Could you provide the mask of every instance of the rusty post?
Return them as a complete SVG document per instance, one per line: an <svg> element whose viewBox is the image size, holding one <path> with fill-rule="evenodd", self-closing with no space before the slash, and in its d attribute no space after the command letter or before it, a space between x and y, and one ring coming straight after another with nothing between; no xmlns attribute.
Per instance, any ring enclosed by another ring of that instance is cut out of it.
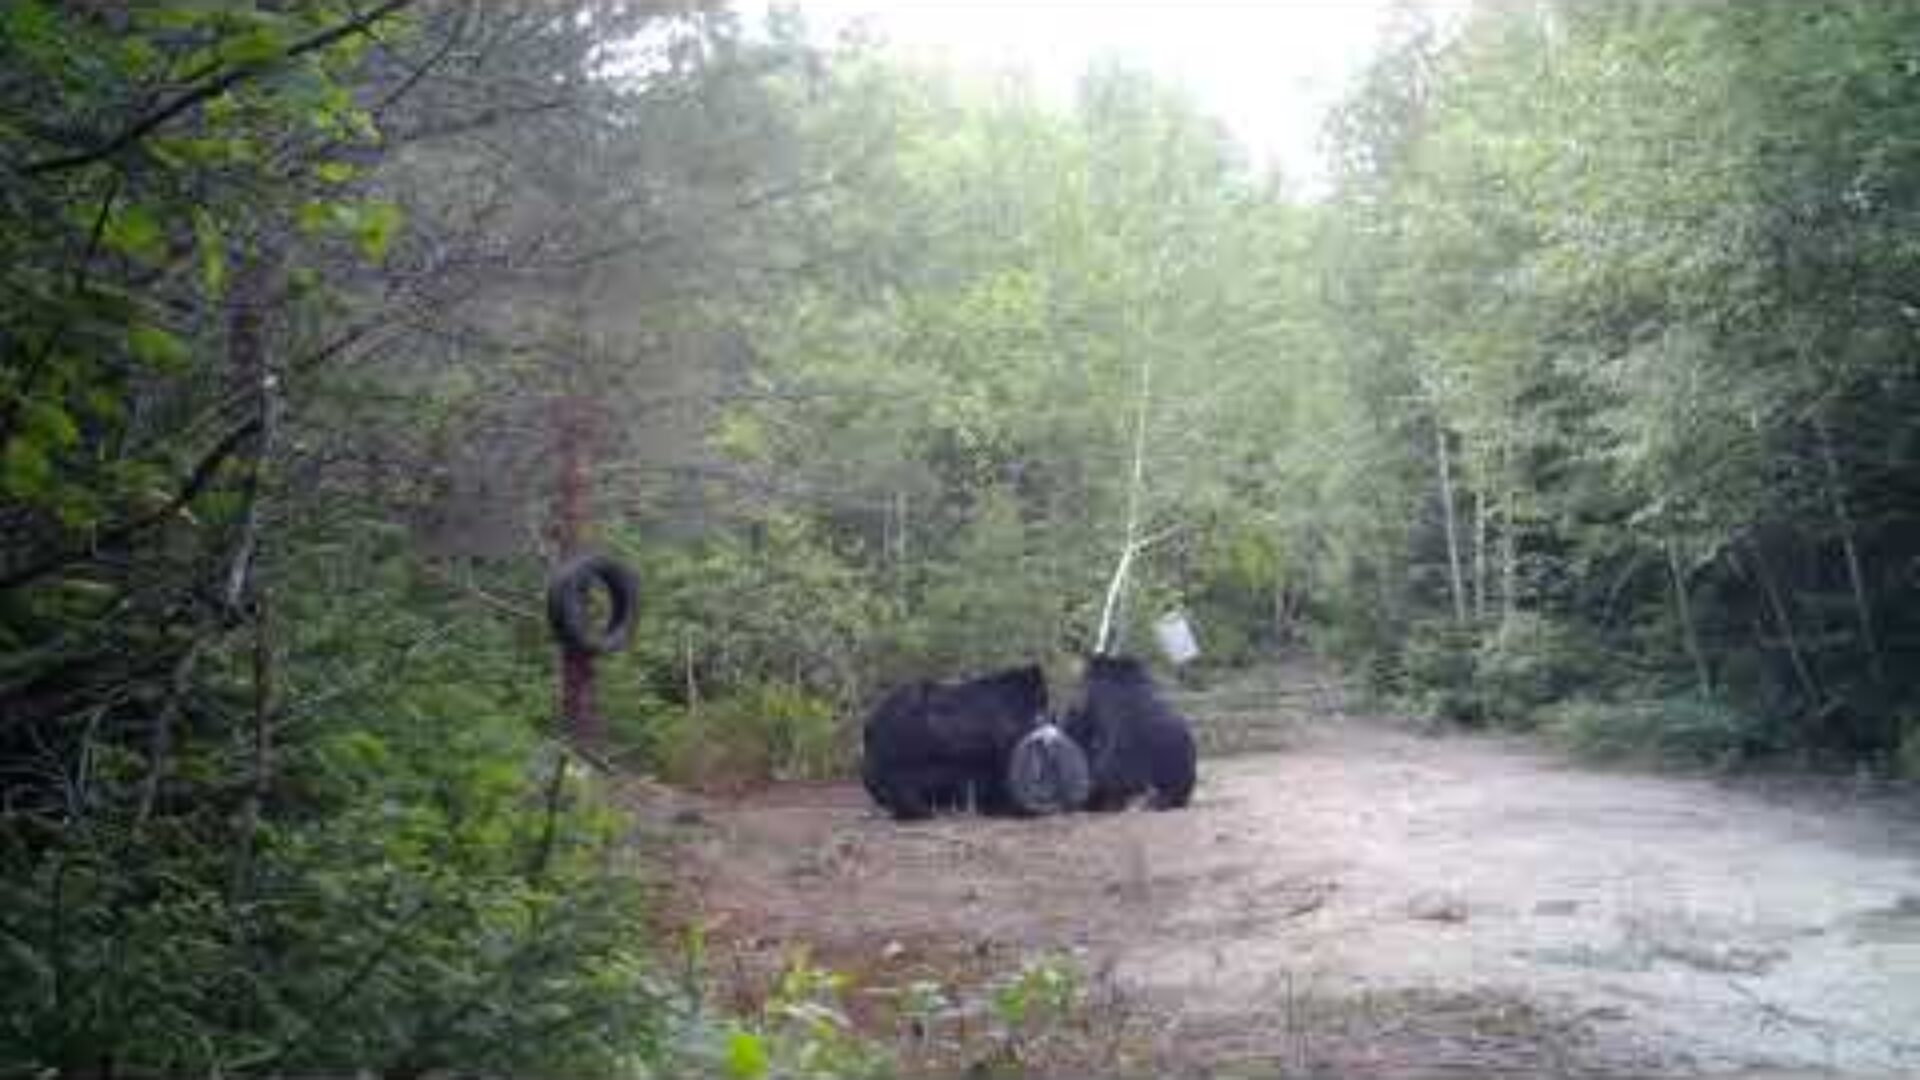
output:
<svg viewBox="0 0 1920 1080"><path fill-rule="evenodd" d="M570 559L584 552L591 516L589 462L592 441L587 403L577 395L567 395L556 401L555 416L559 471L557 496L554 508L555 538L562 561ZM559 712L569 737L583 745L598 746L605 740L594 698L594 660L590 653L560 646Z"/></svg>

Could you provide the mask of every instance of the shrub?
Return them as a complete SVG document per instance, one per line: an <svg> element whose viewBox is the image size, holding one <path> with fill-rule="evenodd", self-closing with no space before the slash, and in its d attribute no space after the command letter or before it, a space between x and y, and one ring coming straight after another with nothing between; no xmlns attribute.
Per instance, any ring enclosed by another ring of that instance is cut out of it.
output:
<svg viewBox="0 0 1920 1080"><path fill-rule="evenodd" d="M252 635L201 628L205 647L183 688L164 773L154 770L146 743L95 738L83 814L10 814L0 824L0 933L12 962L0 990L0 1074L82 1071L194 1075L468 1072L593 1076L620 1074L655 1052L663 1020L656 974L645 952L645 892L619 855L626 822L574 768L555 784L555 752L542 736L551 710L551 659L543 633L438 586L416 561L353 543L315 547L267 568L277 580L279 717L264 755L243 734L261 699L251 696ZM255 802L256 760L271 768ZM520 590L539 578L522 567Z"/></svg>
<svg viewBox="0 0 1920 1080"><path fill-rule="evenodd" d="M1505 618L1495 630L1483 637L1473 655L1473 689L1479 715L1494 723L1522 727L1534 726L1546 706L1567 698L1591 683L1604 662L1596 647L1572 626L1535 613L1517 612Z"/></svg>
<svg viewBox="0 0 1920 1080"><path fill-rule="evenodd" d="M1721 701L1689 694L1635 701L1607 701L1577 697L1544 710L1544 727L1553 738L1580 754L1604 760L1645 760L1690 767L1723 767L1771 746L1760 722Z"/></svg>
<svg viewBox="0 0 1920 1080"><path fill-rule="evenodd" d="M665 778L702 787L737 787L775 780L824 778L845 773L852 756L852 741L834 703L786 683L759 683L725 697L662 714L652 734L657 761Z"/></svg>
<svg viewBox="0 0 1920 1080"><path fill-rule="evenodd" d="M1417 627L1410 633L1405 651L1404 674L1407 689L1419 711L1443 720L1466 723L1476 722L1483 718L1482 704L1475 688L1475 644L1471 630L1440 622L1429 622Z"/></svg>
<svg viewBox="0 0 1920 1080"><path fill-rule="evenodd" d="M674 1021L672 1035L654 1069L641 1071L644 1076L708 1076L739 1080L765 1080L770 1077L791 1077L800 1080L876 1080L895 1075L897 1063L884 1046L866 1038L856 1031L844 1007L848 976L815 966L803 951L791 956L758 1011L744 1016L719 1015L705 1009L701 992L709 976L699 969L700 957L691 957L685 1010Z"/></svg>
<svg viewBox="0 0 1920 1080"><path fill-rule="evenodd" d="M1920 713L1905 716L1901 725L1902 735L1894 757L1893 768L1895 775L1903 779L1920 781Z"/></svg>

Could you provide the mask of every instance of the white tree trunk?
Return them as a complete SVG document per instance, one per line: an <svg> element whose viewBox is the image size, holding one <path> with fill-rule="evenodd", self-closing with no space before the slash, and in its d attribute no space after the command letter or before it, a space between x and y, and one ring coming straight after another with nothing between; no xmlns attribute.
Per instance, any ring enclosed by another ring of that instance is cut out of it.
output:
<svg viewBox="0 0 1920 1080"><path fill-rule="evenodd" d="M1855 535L1856 531L1841 483L1841 476L1830 433L1825 423L1816 421L1815 428L1824 465L1830 503L1841 530L1842 548L1853 598L1856 618L1870 665L1870 670L1876 682L1884 682L1883 663L1874 628L1872 613Z"/></svg>
<svg viewBox="0 0 1920 1080"><path fill-rule="evenodd" d="M1474 494L1474 548L1472 556L1472 590L1473 614L1476 622L1483 622L1485 617L1488 521L1488 508L1483 484Z"/></svg>
<svg viewBox="0 0 1920 1080"><path fill-rule="evenodd" d="M1140 367L1138 396L1126 517L1122 550L1106 592L1095 649L1096 656L1107 654L1114 641L1114 615L1137 549L1143 493L1146 438L1151 399L1152 351L1150 347L1143 355Z"/></svg>
<svg viewBox="0 0 1920 1080"><path fill-rule="evenodd" d="M1684 644L1695 668L1699 691L1703 698L1710 697L1712 692L1711 676L1698 637L1692 614L1686 577L1675 541L1669 540L1666 545L1666 553L1677 613L1682 626Z"/></svg>
<svg viewBox="0 0 1920 1080"><path fill-rule="evenodd" d="M1435 420L1437 462L1447 548L1450 589L1456 626L1468 622L1468 615L1449 453L1445 429Z"/></svg>

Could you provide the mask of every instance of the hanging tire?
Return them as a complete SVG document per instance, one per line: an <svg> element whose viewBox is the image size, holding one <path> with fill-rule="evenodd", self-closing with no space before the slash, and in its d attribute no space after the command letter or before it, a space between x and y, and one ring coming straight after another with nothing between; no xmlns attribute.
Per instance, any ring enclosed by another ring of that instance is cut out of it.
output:
<svg viewBox="0 0 1920 1080"><path fill-rule="evenodd" d="M548 579L547 612L551 629L563 648L575 653L602 654L615 652L625 648L631 637L637 615L638 582L636 576L622 564L605 555L591 554L574 559L558 567ZM596 585L605 586L610 602L610 609L605 627L590 626L590 599Z"/></svg>
<svg viewBox="0 0 1920 1080"><path fill-rule="evenodd" d="M1079 744L1052 723L1039 726L1020 740L1009 755L1006 771L1006 790L1014 806L1023 813L1039 816L1076 810L1085 805L1091 793L1091 775L1086 754Z"/></svg>

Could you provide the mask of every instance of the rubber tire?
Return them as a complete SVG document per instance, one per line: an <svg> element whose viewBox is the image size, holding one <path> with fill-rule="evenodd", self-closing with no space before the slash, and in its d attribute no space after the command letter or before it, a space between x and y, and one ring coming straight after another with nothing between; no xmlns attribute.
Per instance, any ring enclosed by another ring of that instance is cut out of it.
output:
<svg viewBox="0 0 1920 1080"><path fill-rule="evenodd" d="M605 555L587 554L561 565L549 577L547 596L547 615L552 631L562 647L572 652L598 655L620 651L629 644L637 618L638 584L636 575L624 565ZM605 628L588 626L588 601L596 582L607 589L612 605Z"/></svg>
<svg viewBox="0 0 1920 1080"><path fill-rule="evenodd" d="M1005 787L1008 799L1020 813L1037 816L1078 810L1086 804L1091 792L1091 771L1086 753L1076 741L1053 724L1045 724L1024 736L1009 754L1005 774Z"/></svg>

